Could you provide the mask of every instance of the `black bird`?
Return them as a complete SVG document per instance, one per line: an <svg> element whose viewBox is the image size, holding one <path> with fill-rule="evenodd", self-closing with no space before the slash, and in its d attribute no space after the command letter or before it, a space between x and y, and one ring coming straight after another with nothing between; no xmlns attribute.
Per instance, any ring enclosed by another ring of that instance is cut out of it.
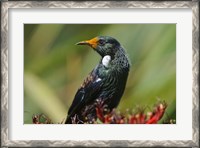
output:
<svg viewBox="0 0 200 148"><path fill-rule="evenodd" d="M65 122L67 124L72 124L72 118L76 118L84 122L90 121L96 117L95 103L98 99L104 101L110 111L118 106L119 103L124 91L129 71L130 65L128 58L125 51L118 41L112 37L106 36L99 36L90 40L77 43L77 45L88 45L94 49L101 57L101 59L99 63L92 71L84 81L80 88L79 88L71 105L69 109L67 118Z"/></svg>

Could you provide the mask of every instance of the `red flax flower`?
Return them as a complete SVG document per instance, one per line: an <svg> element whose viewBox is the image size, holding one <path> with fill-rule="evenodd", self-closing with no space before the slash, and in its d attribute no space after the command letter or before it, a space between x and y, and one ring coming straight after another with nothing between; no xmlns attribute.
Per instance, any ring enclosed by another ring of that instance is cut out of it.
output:
<svg viewBox="0 0 200 148"><path fill-rule="evenodd" d="M36 114L38 115L34 115L32 116L32 120L33 124L52 124L51 120L43 114Z"/></svg>
<svg viewBox="0 0 200 148"><path fill-rule="evenodd" d="M80 123L85 124L83 123L88 124L92 123L95 124L157 124L159 120L160 121L164 114L166 109L167 105L163 100L163 102L159 102L156 104L155 105L152 111L145 113L145 109L139 108L138 109L135 113L129 113L123 114L119 112L118 112L114 109L111 111L108 110L107 106L103 101L97 100L96 105L96 111L97 117L92 119L91 120L91 121L84 122L79 119L77 115L75 115L72 119L72 123L74 124L78 124ZM32 120L33 124L53 124L53 122L47 117L43 114L38 114L40 115L33 115ZM60 124L64 123L64 120L60 123ZM173 124L175 122L168 122Z"/></svg>
<svg viewBox="0 0 200 148"><path fill-rule="evenodd" d="M139 109L137 113L125 115L118 113L114 110L111 112L105 112L106 108L106 105L103 105L103 103L99 101L98 100L96 108L97 118L97 122L94 123L114 124L157 124L158 122L163 116L165 112L167 105L165 102L160 102L156 104L152 112L147 112L147 114L144 113L144 109Z"/></svg>
<svg viewBox="0 0 200 148"><path fill-rule="evenodd" d="M149 124L156 124L162 117L164 113L167 106L166 103L163 104L161 103L157 105L154 110L150 116L150 118L144 123Z"/></svg>

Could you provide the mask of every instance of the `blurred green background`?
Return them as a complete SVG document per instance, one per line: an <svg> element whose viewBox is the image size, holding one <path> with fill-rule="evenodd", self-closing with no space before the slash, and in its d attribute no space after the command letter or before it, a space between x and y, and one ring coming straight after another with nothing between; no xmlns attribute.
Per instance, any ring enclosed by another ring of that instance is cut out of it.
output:
<svg viewBox="0 0 200 148"><path fill-rule="evenodd" d="M171 118L176 119L176 24L82 24L25 24L24 27L24 124L32 124L32 115L43 113L49 117L53 122L58 123L65 119L69 107L77 90L90 71L91 71L100 60L100 56L89 47L85 46L76 46L75 43L92 38L99 35L105 35L114 37L121 43L128 53L132 65L130 71L129 76L124 94L117 109L123 112L128 109L133 110L138 106L147 107L147 111L159 100L165 100L168 105L166 112L163 119Z"/></svg>

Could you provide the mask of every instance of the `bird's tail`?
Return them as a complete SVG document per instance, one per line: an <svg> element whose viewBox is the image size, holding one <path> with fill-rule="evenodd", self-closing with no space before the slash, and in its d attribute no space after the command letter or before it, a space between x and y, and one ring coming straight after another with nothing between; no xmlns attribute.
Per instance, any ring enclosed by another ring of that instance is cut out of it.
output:
<svg viewBox="0 0 200 148"><path fill-rule="evenodd" d="M65 122L65 124L72 124L71 116L68 116Z"/></svg>

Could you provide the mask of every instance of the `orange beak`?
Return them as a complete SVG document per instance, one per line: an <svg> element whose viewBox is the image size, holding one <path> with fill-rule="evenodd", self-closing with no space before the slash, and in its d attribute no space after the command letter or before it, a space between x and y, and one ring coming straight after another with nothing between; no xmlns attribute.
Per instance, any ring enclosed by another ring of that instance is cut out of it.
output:
<svg viewBox="0 0 200 148"><path fill-rule="evenodd" d="M76 45L88 45L95 49L97 46L98 42L98 38L96 37L90 40L78 42Z"/></svg>

